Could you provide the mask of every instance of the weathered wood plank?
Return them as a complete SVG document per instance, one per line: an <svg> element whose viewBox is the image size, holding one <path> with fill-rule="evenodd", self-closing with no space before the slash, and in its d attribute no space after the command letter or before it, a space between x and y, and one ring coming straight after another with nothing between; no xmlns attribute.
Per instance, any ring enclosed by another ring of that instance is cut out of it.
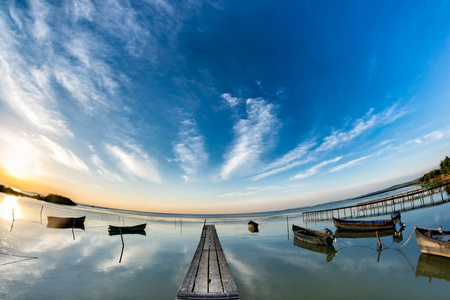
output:
<svg viewBox="0 0 450 300"><path fill-rule="evenodd" d="M202 253L203 244L206 240L202 237L195 253L187 272L179 290L181 292L192 292L193 290L194 285L196 276L198 269L200 260Z"/></svg>
<svg viewBox="0 0 450 300"><path fill-rule="evenodd" d="M193 292L198 293L204 292L208 293L208 271L209 251L204 250L206 251L202 251L202 253L199 264L198 271L196 276L195 281Z"/></svg>
<svg viewBox="0 0 450 300"><path fill-rule="evenodd" d="M218 259L217 253L215 250L215 244L213 241L211 244L209 260L209 277L210 281L209 286L209 292L212 293L219 293L223 292L222 283L222 279L220 273Z"/></svg>
<svg viewBox="0 0 450 300"><path fill-rule="evenodd" d="M218 258L220 270L222 281L223 288L225 292L232 292L237 291L237 288L233 279L226 260L223 250L219 250L221 251L217 251Z"/></svg>

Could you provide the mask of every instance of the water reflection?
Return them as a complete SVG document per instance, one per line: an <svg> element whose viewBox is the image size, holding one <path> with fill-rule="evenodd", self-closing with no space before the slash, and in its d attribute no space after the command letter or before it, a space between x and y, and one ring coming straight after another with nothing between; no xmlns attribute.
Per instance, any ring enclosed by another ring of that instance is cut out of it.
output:
<svg viewBox="0 0 450 300"><path fill-rule="evenodd" d="M450 282L450 258L440 256L425 254L421 254L418 260L415 276L418 277L428 277L430 283L432 278L443 279Z"/></svg>
<svg viewBox="0 0 450 300"><path fill-rule="evenodd" d="M295 246L312 251L318 253L325 254L326 256L326 261L329 262L337 255L337 251L334 247L333 245L326 246L313 244L304 242L299 240L295 237L293 241L294 246Z"/></svg>
<svg viewBox="0 0 450 300"><path fill-rule="evenodd" d="M14 218L20 218L22 215L20 206L17 203L17 197L13 196L6 196L3 200L0 206L0 211L1 217L5 220L12 221L16 219Z"/></svg>
<svg viewBox="0 0 450 300"><path fill-rule="evenodd" d="M173 299L185 275L197 247L203 221L185 220L182 233L180 215L170 219L154 219L150 217L138 216L133 212L105 210L87 210L82 206L68 207L45 203L45 207L42 211L42 202L19 197L16 202L21 206L22 218L16 217L13 232L9 232L12 221L0 218L0 249L9 255L0 255L0 265L10 263L0 268L0 299L52 299L56 298L75 299ZM448 295L448 262L434 265L427 262L423 268L420 253L414 238L400 251L386 250L375 252L376 238L342 238L331 248L320 248L286 239L286 217L257 221L265 227L257 234L248 233L244 225L250 220L216 221L219 237L232 273L243 299L298 299L298 281L308 288L302 289L302 297L310 299L331 298L360 299L391 298L393 289L405 298L424 299L431 293L437 298L445 299ZM450 226L449 203L443 206L405 213L408 223L421 225L425 227ZM53 230L40 223L40 216L43 212L44 221L48 215L61 216L86 215L86 231L77 231L77 241L70 239L68 230ZM122 218L129 218L131 223L149 223L145 239L141 234L123 235L124 243L116 236L112 237L107 234L108 225L117 222L122 223ZM9 263L21 259L8 254L38 257L38 259ZM389 240L403 238L401 231L383 238ZM334 282L333 289L329 291L323 288L323 282ZM331 225L321 221L312 229L320 229ZM292 221L302 224L301 217L293 217ZM407 259L417 263L412 270ZM445 278L429 283L427 278ZM435 271L442 265L441 273ZM426 276L419 280L415 276ZM404 236L409 236L409 229Z"/></svg>
<svg viewBox="0 0 450 300"><path fill-rule="evenodd" d="M402 228L398 231L394 229L391 229L379 231L369 231L363 232L357 231L353 231L341 229L337 229L335 233L336 238L361 239L359 238L376 238L376 232L378 232L378 237L383 237L392 236L392 239L394 243L401 243L403 240L403 234L404 228Z"/></svg>
<svg viewBox="0 0 450 300"><path fill-rule="evenodd" d="M364 238L376 238L376 231L352 231L340 229L337 229L335 233L336 238L349 238L353 239ZM386 230L378 231L379 238L380 237L392 236L397 232L393 229L390 229Z"/></svg>

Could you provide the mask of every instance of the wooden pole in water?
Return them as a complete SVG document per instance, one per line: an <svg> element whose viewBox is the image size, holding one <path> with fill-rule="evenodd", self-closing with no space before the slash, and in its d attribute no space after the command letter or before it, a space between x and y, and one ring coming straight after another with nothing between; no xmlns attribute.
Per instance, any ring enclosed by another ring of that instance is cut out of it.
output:
<svg viewBox="0 0 450 300"><path fill-rule="evenodd" d="M74 226L76 221L75 217L74 219L72 228L73 238L75 240L74 230Z"/></svg>
<svg viewBox="0 0 450 300"><path fill-rule="evenodd" d="M381 251L382 247L382 244L378 234L378 231L374 232L376 233L377 241L377 246Z"/></svg>
<svg viewBox="0 0 450 300"><path fill-rule="evenodd" d="M120 264L122 259L124 248L124 243L122 234L121 229L119 226L119 232L121 237L122 245L121 255L120 256L119 262Z"/></svg>
<svg viewBox="0 0 450 300"><path fill-rule="evenodd" d="M14 213L14 209L13 207L12 212L13 221L15 221Z"/></svg>
<svg viewBox="0 0 450 300"><path fill-rule="evenodd" d="M287 235L289 241L289 228L288 219L288 215L286 215L287 227Z"/></svg>
<svg viewBox="0 0 450 300"><path fill-rule="evenodd" d="M42 225L42 210L43 212L44 205L42 205L40 213L40 222Z"/></svg>

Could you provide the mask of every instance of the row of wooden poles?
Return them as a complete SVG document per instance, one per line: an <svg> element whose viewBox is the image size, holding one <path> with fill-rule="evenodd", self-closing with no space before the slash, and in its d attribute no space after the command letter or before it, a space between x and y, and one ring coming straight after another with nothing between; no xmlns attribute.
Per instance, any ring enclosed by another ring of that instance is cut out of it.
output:
<svg viewBox="0 0 450 300"><path fill-rule="evenodd" d="M364 202L353 205L328 209L303 212L302 215L304 221L320 221L332 219L333 217L340 218L352 218L372 216L387 214L396 211L405 211L415 209L417 206L422 207L429 206L449 201L449 199L444 199L443 191L445 186L450 184L450 180L446 180L441 182L436 183L432 186L428 187L424 187L403 193L392 195L378 199ZM436 200L432 196L437 193L440 193L442 199Z"/></svg>

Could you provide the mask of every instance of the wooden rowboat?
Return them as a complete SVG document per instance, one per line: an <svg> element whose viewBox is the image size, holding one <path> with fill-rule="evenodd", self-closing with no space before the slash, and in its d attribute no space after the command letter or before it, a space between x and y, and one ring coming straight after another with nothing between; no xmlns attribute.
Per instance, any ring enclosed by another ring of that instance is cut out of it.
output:
<svg viewBox="0 0 450 300"><path fill-rule="evenodd" d="M333 217L333 222L336 228L339 229L358 231L372 231L391 230L395 229L395 224L394 220L350 220L338 219Z"/></svg>
<svg viewBox="0 0 450 300"><path fill-rule="evenodd" d="M402 228L404 225L401 221L401 216L399 212L394 212L396 213L391 214L391 220L352 220L333 218L333 222L336 228L339 229L359 231L374 231L391 230L395 230L395 226L398 222Z"/></svg>
<svg viewBox="0 0 450 300"><path fill-rule="evenodd" d="M110 235L118 234L122 233L123 234L128 234L133 233L142 234L143 230L145 236L145 231L144 231L146 227L146 223L142 223L144 224L141 224L133 226L117 226L109 225L108 231Z"/></svg>
<svg viewBox="0 0 450 300"><path fill-rule="evenodd" d="M414 227L419 250L423 253L442 256L446 257L450 257L450 231L446 231L430 229L417 227Z"/></svg>
<svg viewBox="0 0 450 300"><path fill-rule="evenodd" d="M253 233L258 232L259 232L258 225L259 224L255 222L251 220L250 222L249 220L248 226L248 230Z"/></svg>
<svg viewBox="0 0 450 300"><path fill-rule="evenodd" d="M47 226L49 228L74 228L85 229L84 226L85 216L81 217L74 218L72 217L59 217L49 216L47 217L48 221Z"/></svg>
<svg viewBox="0 0 450 300"><path fill-rule="evenodd" d="M326 246L332 245L334 239L334 235L333 234L329 229L325 229L325 232L322 232L306 228L301 227L293 224L292 229L294 233L294 237L301 241L307 242L308 243Z"/></svg>

